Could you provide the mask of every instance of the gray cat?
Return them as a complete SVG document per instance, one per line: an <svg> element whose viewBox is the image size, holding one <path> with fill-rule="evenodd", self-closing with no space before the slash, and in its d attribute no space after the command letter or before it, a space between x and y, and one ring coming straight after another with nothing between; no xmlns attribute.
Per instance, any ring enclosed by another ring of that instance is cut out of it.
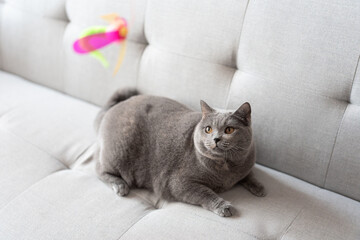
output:
<svg viewBox="0 0 360 240"><path fill-rule="evenodd" d="M175 101L161 97L138 95L137 90L125 89L117 92L112 96L106 106L99 114L96 121L96 126L98 133L99 149L97 155L98 159L96 169L99 176L103 181L111 183L115 192L123 197L129 193L129 188L136 187L149 189L165 199L180 201L201 206L223 217L232 216L231 204L220 197L216 194L228 190L239 182L253 194L260 197L265 196L264 188L254 177L251 170L255 162L255 154L251 126L251 109L249 103L244 103L239 109L232 113L219 113L202 101L201 105L202 113L193 111Z"/></svg>

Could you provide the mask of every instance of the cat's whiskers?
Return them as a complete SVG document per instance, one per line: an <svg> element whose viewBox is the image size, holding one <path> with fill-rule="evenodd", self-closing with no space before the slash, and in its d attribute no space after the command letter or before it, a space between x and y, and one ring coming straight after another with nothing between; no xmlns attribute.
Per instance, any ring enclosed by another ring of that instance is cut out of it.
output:
<svg viewBox="0 0 360 240"><path fill-rule="evenodd" d="M227 144L228 145L224 144L220 144L222 145L220 146L226 150L227 149L229 145Z"/></svg>
<svg viewBox="0 0 360 240"><path fill-rule="evenodd" d="M237 151L242 150L248 151L249 149L250 148L245 148L238 146L234 146L230 149L239 150Z"/></svg>
<svg viewBox="0 0 360 240"><path fill-rule="evenodd" d="M238 155L238 151L236 151L233 149L229 149L228 153L229 152L232 158L233 156L234 158L234 154L236 158Z"/></svg>

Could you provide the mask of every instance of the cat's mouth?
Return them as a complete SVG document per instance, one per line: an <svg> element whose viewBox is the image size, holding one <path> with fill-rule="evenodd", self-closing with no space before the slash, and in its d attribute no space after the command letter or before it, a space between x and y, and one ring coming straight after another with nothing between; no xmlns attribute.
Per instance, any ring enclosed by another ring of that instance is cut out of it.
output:
<svg viewBox="0 0 360 240"><path fill-rule="evenodd" d="M219 145L214 143L215 144L210 145L210 149L214 151L219 151L217 152L222 151L224 150L219 146Z"/></svg>
<svg viewBox="0 0 360 240"><path fill-rule="evenodd" d="M216 143L207 146L208 150L214 153L221 154L223 154L229 151L230 150L232 150L232 147L227 144L223 144L219 143L215 144Z"/></svg>
<svg viewBox="0 0 360 240"><path fill-rule="evenodd" d="M217 155L221 154L222 155L226 149L221 145L223 144L212 142L214 143L204 142L206 143L202 146L207 150L205 151L208 151L212 153Z"/></svg>
<svg viewBox="0 0 360 240"><path fill-rule="evenodd" d="M219 147L218 146L217 143L214 143L209 146L211 149L215 149Z"/></svg>

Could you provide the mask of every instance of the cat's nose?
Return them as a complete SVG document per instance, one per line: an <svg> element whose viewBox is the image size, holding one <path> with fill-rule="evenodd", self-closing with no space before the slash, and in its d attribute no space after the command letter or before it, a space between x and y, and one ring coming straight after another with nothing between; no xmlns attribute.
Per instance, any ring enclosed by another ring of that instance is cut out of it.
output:
<svg viewBox="0 0 360 240"><path fill-rule="evenodd" d="M221 139L219 138L214 138L215 143L217 144Z"/></svg>

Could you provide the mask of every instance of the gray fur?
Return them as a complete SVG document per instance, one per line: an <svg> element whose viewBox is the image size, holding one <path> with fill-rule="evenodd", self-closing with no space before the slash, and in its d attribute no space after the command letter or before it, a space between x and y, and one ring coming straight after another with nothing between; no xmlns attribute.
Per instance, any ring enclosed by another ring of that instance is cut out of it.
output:
<svg viewBox="0 0 360 240"><path fill-rule="evenodd" d="M165 199L180 201L201 206L221 216L232 216L231 204L220 197L216 194L228 190L240 181L244 187L257 196L265 196L264 187L256 180L251 172L255 162L255 154L251 128L251 109L249 103L244 103L235 113L218 113L201 100L202 112L195 112L175 101L165 98L152 96L138 95L135 90L127 89L115 93L103 110L100 112L96 122L98 130L99 149L98 153L97 170L100 178L104 181L112 184L115 192L122 196L128 195L130 188L136 187L149 189ZM235 131L229 135L224 133L226 126L234 127ZM211 126L213 130L210 134L205 133L206 126ZM220 139L217 144L213 141L215 137Z"/></svg>

